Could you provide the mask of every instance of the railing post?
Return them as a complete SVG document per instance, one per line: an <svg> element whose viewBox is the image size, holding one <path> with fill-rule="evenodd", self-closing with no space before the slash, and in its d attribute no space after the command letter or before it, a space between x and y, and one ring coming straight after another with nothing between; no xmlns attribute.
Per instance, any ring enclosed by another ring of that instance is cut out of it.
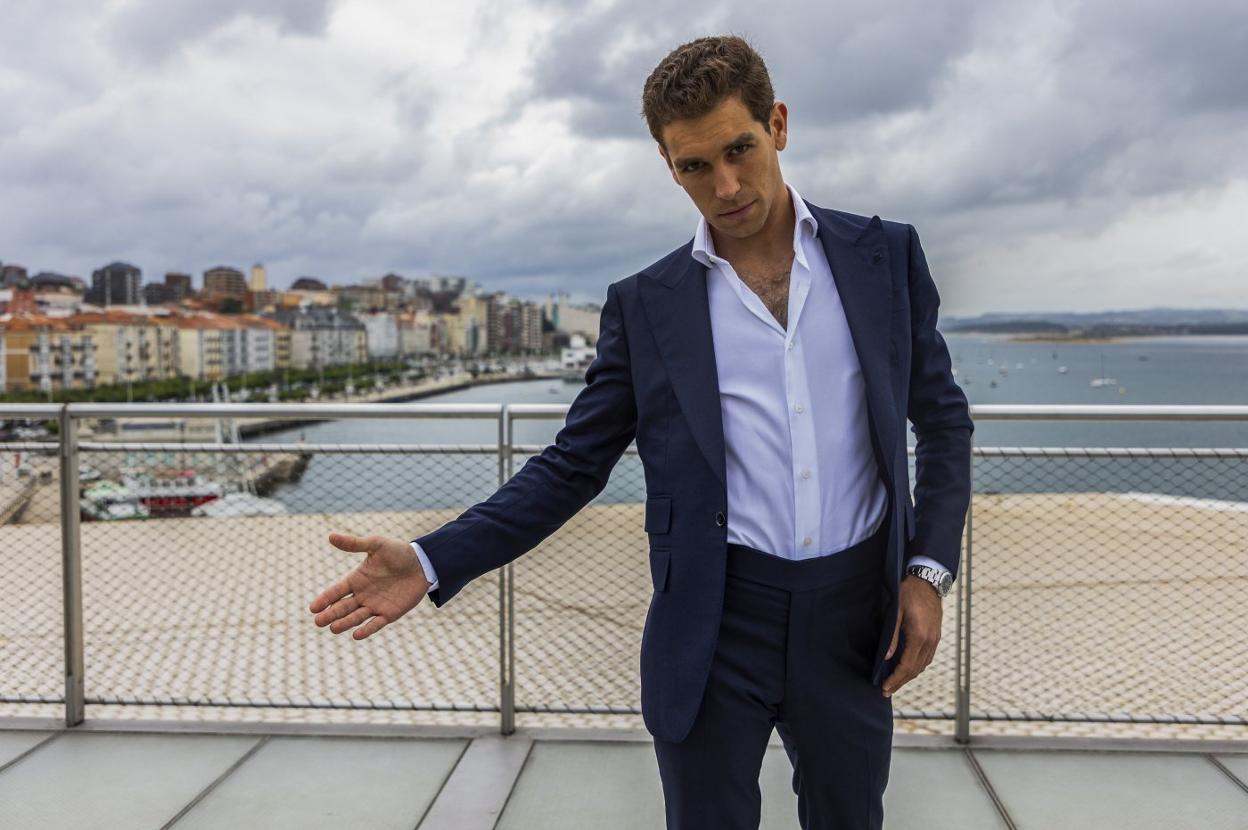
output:
<svg viewBox="0 0 1248 830"><path fill-rule="evenodd" d="M514 565L510 562L500 570L499 623L500 713L500 731L504 736L515 733L514 622ZM499 487L503 486L511 476L512 460L512 422L509 406L503 404L499 416Z"/></svg>
<svg viewBox="0 0 1248 830"><path fill-rule="evenodd" d="M83 723L85 712L83 611L80 526L78 445L75 421L67 404L62 407L59 417L60 443L60 500L62 555L65 668L65 720L68 727Z"/></svg>
<svg viewBox="0 0 1248 830"><path fill-rule="evenodd" d="M970 698L972 575L974 480L975 454L973 433L970 439L969 477L970 483L970 495L966 518L966 546L956 606L957 649L955 655L955 673L957 677L955 712L955 742L965 744L970 743Z"/></svg>

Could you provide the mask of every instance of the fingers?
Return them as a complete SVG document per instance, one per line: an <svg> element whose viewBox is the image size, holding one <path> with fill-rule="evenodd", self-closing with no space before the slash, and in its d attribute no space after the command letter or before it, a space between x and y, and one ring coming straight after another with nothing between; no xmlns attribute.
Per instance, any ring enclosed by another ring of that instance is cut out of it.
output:
<svg viewBox="0 0 1248 830"><path fill-rule="evenodd" d="M361 537L343 533L331 532L328 537L330 544L344 551L372 553L381 545L381 537L373 536Z"/></svg>
<svg viewBox="0 0 1248 830"><path fill-rule="evenodd" d="M349 594L350 590L347 579L344 578L334 583L315 598L309 605L310 612L317 613ZM337 618L330 617L327 621Z"/></svg>
<svg viewBox="0 0 1248 830"><path fill-rule="evenodd" d="M365 621L372 615L372 611L366 607L357 607L352 611L339 619L337 619L329 626L332 633L337 634L349 629Z"/></svg>
<svg viewBox="0 0 1248 830"><path fill-rule="evenodd" d="M906 646L902 653L898 664L891 675L882 683L882 694L888 698L900 688L923 672L933 659L936 648L936 642L923 639L912 639L908 637Z"/></svg>
<svg viewBox="0 0 1248 830"><path fill-rule="evenodd" d="M314 618L315 623L320 627L335 622L360 607L360 600L353 594L338 600L331 606L317 614Z"/></svg>
<svg viewBox="0 0 1248 830"><path fill-rule="evenodd" d="M364 639L380 630L390 621L381 615L377 615L368 620L367 622L353 633L353 637L358 640Z"/></svg>

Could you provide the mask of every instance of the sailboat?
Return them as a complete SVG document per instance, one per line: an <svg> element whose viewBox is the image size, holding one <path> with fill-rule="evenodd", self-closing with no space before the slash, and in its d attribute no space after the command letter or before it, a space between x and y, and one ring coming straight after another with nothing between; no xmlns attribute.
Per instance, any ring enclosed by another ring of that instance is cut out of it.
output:
<svg viewBox="0 0 1248 830"><path fill-rule="evenodd" d="M1104 356L1102 352L1100 359L1101 361L1101 373L1100 377L1091 379L1090 386L1095 387L1106 387L1117 386L1117 380L1113 378L1109 378L1105 377L1104 368Z"/></svg>

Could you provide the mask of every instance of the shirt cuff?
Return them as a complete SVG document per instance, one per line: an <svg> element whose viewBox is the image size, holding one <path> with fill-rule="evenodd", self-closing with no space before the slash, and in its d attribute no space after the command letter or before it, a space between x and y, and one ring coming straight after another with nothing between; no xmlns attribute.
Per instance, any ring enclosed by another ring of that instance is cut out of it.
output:
<svg viewBox="0 0 1248 830"><path fill-rule="evenodd" d="M926 565L942 573L949 573L948 569L939 562L929 557L921 555L913 555L906 560L906 567L913 565Z"/></svg>
<svg viewBox="0 0 1248 830"><path fill-rule="evenodd" d="M427 590L431 591L437 588L438 584L436 573L421 546L413 540L410 544L415 552L424 574L430 584Z"/></svg>

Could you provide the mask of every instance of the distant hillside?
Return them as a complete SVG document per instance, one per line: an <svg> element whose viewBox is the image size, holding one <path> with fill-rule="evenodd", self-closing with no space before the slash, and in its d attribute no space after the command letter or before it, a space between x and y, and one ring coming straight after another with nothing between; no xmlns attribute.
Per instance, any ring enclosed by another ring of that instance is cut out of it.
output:
<svg viewBox="0 0 1248 830"><path fill-rule="evenodd" d="M991 312L972 317L951 317L942 319L941 329L946 332L1012 333L1066 337L1106 337L1180 335L1248 335L1248 310L1220 309L1187 309L1155 308L1151 309L1095 312Z"/></svg>

